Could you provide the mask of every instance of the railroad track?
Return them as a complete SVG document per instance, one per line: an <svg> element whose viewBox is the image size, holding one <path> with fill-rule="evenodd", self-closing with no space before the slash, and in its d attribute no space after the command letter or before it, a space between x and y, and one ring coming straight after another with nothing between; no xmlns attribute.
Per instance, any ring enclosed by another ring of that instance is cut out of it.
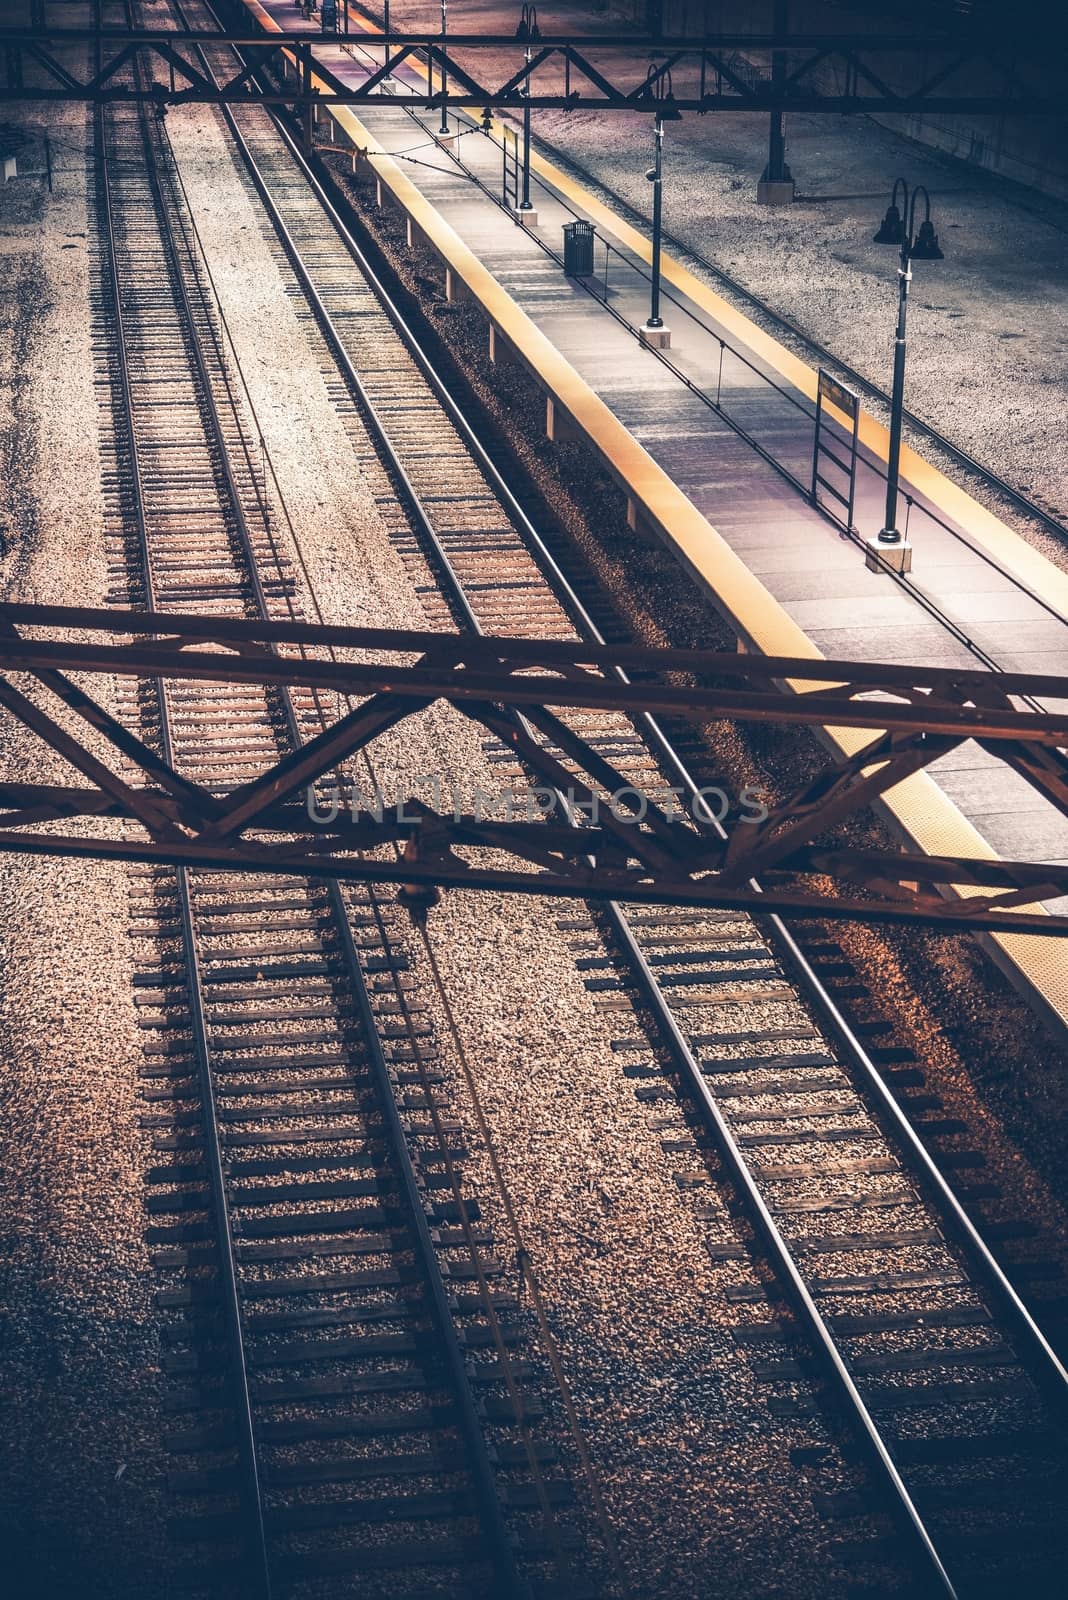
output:
<svg viewBox="0 0 1068 1600"><path fill-rule="evenodd" d="M499 1489L480 1464L483 1437L462 1355L487 1351L478 1380L507 1402L508 1308L484 1287L487 1240L455 1185L464 1133L446 1121L410 990L390 965L386 907L371 893L341 899L333 887L181 872L142 875L134 902L150 944L141 974L158 1167L152 1176L161 1304L175 1315L165 1349L176 1415L174 1487L189 1503L178 1530L195 1542L227 1538L244 1573L255 1551L259 1589L345 1572L402 1574L512 1592ZM618 907L565 927L591 988L620 1018L619 1057L677 1153L692 1150L671 1074L759 1231L755 1251L770 1261L794 1304L793 1328L758 1319L739 1332L783 1404L814 1351L876 1469L880 1500L907 1530L920 1582L944 1593L999 1593L1025 1573L1035 1594L1054 1592L1060 1575L1056 1499L1064 1453L1054 1426L1062 1376L1010 1290L970 1237L950 1245L961 1222L871 1081L858 1088L857 1061L832 1048L785 972L784 931L769 918L775 944L748 919L653 908L633 916ZM114 415L112 509L117 595L160 607L294 615L296 576L276 537L188 237L160 134L132 108L115 108L100 135L106 229L97 312ZM397 503L393 534L435 622L541 636L596 631L302 163L264 111L236 112L247 170L267 206L292 278L313 309L359 460L383 503ZM227 786L321 724L309 695L278 704L224 690L207 706L169 687L158 705L139 708L180 765ZM657 725L585 719L582 726L647 790L685 771ZM368 1429L416 1444L373 1480L407 1484L393 1496L365 1494ZM442 1238L428 1248L419 1180L450 1197L430 1204ZM520 1473L543 1449L514 1438L503 1459ZM471 1311L448 1305L448 1287L473 1280ZM400 1025L406 1051L388 1061L381 1037ZM886 1553L865 1544L848 1562L877 1568ZM513 1504L536 1502L538 1484L519 1478ZM514 756L502 743L486 752L507 773ZM821 1009L834 999L813 980L807 999ZM739 1246L711 1239L710 1250L729 1263ZM408 1083L412 1102L400 1113L394 1091ZM990 1528L989 1551L974 1534L981 1517Z"/></svg>
<svg viewBox="0 0 1068 1600"><path fill-rule="evenodd" d="M152 869L136 874L131 903L140 956L136 991L145 1039L144 1094L157 1163L148 1174L149 1241L160 1281L175 1538L189 1548L188 1582L211 1592L285 1595L326 1579L333 1594L501 1596L588 1592L568 1564L578 1539L558 1513L571 1494L550 1446L531 1432L539 1411L513 1299L463 1176L465 1145L445 1088L432 1025L411 989L389 925L398 912L375 895L313 881ZM106 485L114 602L229 615L299 617L297 574L276 536L271 505L162 129L137 106L97 111L99 244L93 309L107 448L115 465ZM229 790L323 727L316 697L223 687L201 698L172 683L150 699L126 703L165 758L187 777Z"/></svg>
<svg viewBox="0 0 1068 1600"><path fill-rule="evenodd" d="M776 918L763 931L747 918L656 908L635 915L613 906L607 914L563 920L590 987L620 1018L619 1059L642 1099L666 1106L664 1148L682 1155L693 1143L678 1115L678 1086L755 1226L755 1251L770 1260L793 1305L789 1326L760 1317L738 1331L781 1407L801 1404L789 1390L814 1357L853 1420L884 1499L908 1534L921 1585L940 1593L997 1594L1025 1575L1034 1594L1058 1592L1063 1552L1055 1505L1064 1480L1064 1370L927 1153L924 1139L935 1135L930 1097L906 1097L917 1076L898 1063L898 1088L921 1139L842 1011L829 974L822 981L815 966L836 966L836 951L814 948L809 959ZM543 637L597 637L598 629L398 313L327 195L287 134L264 110L234 109L228 115L249 180L268 211L291 293L301 293L316 315L319 364L338 383L357 455L381 502L394 495L406 505L392 532L433 624ZM690 777L664 729L584 718L581 731L611 751L626 778L647 791ZM851 1570L877 1569L886 1552L872 1542L840 1553ZM508 780L522 775L504 744L486 750ZM729 1262L738 1244L710 1240L712 1255ZM894 1044L874 1046L892 1073ZM838 1501L827 1514L850 1516L858 1507Z"/></svg>

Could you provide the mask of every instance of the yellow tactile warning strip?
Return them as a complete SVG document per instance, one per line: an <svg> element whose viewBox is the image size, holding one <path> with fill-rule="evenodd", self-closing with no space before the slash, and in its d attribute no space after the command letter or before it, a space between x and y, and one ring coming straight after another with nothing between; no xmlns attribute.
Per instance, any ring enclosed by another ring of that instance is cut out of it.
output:
<svg viewBox="0 0 1068 1600"><path fill-rule="evenodd" d="M350 107L334 107L329 114L359 150L374 153L374 173L451 272L460 278L514 352L598 452L608 470L748 645L764 654L821 659L821 653L714 528L510 296L417 187L408 179ZM996 852L930 778L921 772L897 785L883 797L886 811L913 848L930 855L957 855L996 860ZM1068 1026L1068 961L1060 941L1033 935L995 935L988 939L994 955L1014 979L1020 980L1061 1026ZM862 729L826 729L832 747L851 755L873 736ZM271 32L282 31L256 0L243 0L248 10ZM766 337L727 307L744 330L753 349ZM787 361L807 371L789 352L781 351ZM962 895L981 893L964 885Z"/></svg>

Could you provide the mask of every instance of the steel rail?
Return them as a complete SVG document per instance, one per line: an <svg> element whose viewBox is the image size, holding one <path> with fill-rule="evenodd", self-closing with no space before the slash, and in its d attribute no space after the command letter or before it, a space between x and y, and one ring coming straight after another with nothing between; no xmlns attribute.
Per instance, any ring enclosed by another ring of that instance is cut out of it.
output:
<svg viewBox="0 0 1068 1600"><path fill-rule="evenodd" d="M1013 1325L1033 1375L1061 1414L1068 1414L1068 1371L918 1135L876 1066L780 915L770 913L767 919L790 962L902 1144L910 1164L944 1214L957 1241L978 1268L982 1278ZM272 113L293 155L315 189L326 212L482 468L550 572L552 580L591 642L603 647L607 643L574 590L430 360L333 205L320 180L278 113ZM653 715L644 712L640 719L663 757L691 797L699 787ZM431 532L443 570L460 595L463 591L444 550ZM627 940L655 988L655 983L628 928ZM347 372L354 369L335 332L333 338ZM748 880L756 894L763 892L757 879ZM621 667L614 672L622 682L630 681ZM463 596L463 611L474 616ZM714 829L725 839L724 829L717 823Z"/></svg>
<svg viewBox="0 0 1068 1600"><path fill-rule="evenodd" d="M518 1415L522 1414L522 1403L511 1370L511 1359L507 1345L500 1335L499 1320L492 1299L492 1292L481 1263L478 1247L470 1231L470 1224L454 1163L448 1151L446 1136L436 1104L431 1100L430 1113L460 1215L461 1226L466 1236L469 1256L476 1273L479 1290L489 1322L494 1329L497 1352ZM490 1468L490 1478L484 1482L476 1472L476 1484L480 1495L492 1509L490 1532L501 1600L520 1600L529 1594L529 1587L518 1572L513 1544L501 1517ZM396 1108L388 1077L388 1068L385 1062L361 970L358 990L361 1000L360 1011L368 1037L372 1039L376 1058L378 1086L391 1114L396 1115ZM564 1557L535 1454L530 1447L529 1436L524 1425L524 1440L533 1477L537 1483L542 1512L560 1571L564 1572ZM178 183L190 217L191 225L211 291L218 297L210 267L204 259L203 247L181 175L175 168ZM337 894L337 904L342 907L340 919L345 943L351 947L353 961L358 962L349 924L340 898L340 883L336 880L328 880L327 887L329 895ZM298 543L297 555L309 589L316 618L321 626L322 619ZM287 631L295 638L302 630L292 603L287 600L291 621ZM374 913L382 938L385 934L380 902L373 898ZM197 53L208 76L214 75L203 48L198 46ZM409 1030L413 1022L402 991L400 1000ZM245 381L239 358L231 340L231 350L243 385ZM227 117L236 141L241 139L240 132L229 113ZM171 0L172 7L180 18L184 17L180 0ZM466 1384L466 1368L459 1373L453 1372L454 1385L462 1379ZM326 727L317 693L315 699L322 727ZM299 746L300 736L294 724L290 737ZM449 1310L444 1300L439 1310L443 1315ZM397 1126L403 1139L403 1128L398 1115ZM307 655L302 645L298 646L302 659ZM288 691L284 703L290 705ZM264 615L269 629L273 626ZM366 750L363 758L370 763ZM430 1093L429 1084L424 1084L426 1091ZM296 539L290 523L290 534Z"/></svg>
<svg viewBox="0 0 1068 1600"><path fill-rule="evenodd" d="M425 1210L420 1182L412 1160L347 911L338 881L326 880L327 895L339 936L344 965L357 1005L395 1170L400 1182L431 1301L431 1310L453 1393L458 1401L459 1419L480 1506L480 1514L501 1599L524 1593L512 1541L503 1517L493 1470L449 1304L449 1300ZM239 530L257 607L264 621L271 615L246 519L240 517ZM281 697L288 736L295 750L304 743L290 691L283 687Z"/></svg>
<svg viewBox="0 0 1068 1600"><path fill-rule="evenodd" d="M925 1565L928 1579L939 1593L953 1595L953 1585L888 1450L849 1373L832 1334L811 1297L688 1046L617 902L610 904L609 915L645 991L713 1133L750 1204L760 1230L835 1379ZM766 919L779 945L899 1142L907 1159L979 1277L992 1292L1021 1344L1020 1355L1059 1410L1068 1405L1068 1373L963 1207L781 917L772 914ZM279 117L274 122L342 240L494 488L541 559L576 620L594 643L605 643L596 625L523 509L344 222L318 176ZM663 759L691 793L698 786L654 717L643 715L640 720ZM471 629L482 632L448 556L431 530L434 551L461 615ZM360 394L364 392L351 361L323 308L327 334L343 369ZM403 481L407 481L387 437L383 442ZM297 274L311 284L305 268Z"/></svg>
<svg viewBox="0 0 1068 1600"><path fill-rule="evenodd" d="M332 879L326 885L332 916L338 931L343 962L359 1015L395 1171L399 1181L430 1298L430 1308L457 1407L460 1428L468 1454L497 1593L503 1598L524 1593L512 1541L503 1517L489 1455L424 1206L422 1193L408 1145L340 886ZM198 1057L209 1115L212 1188L221 1233L226 1233L226 1302L231 1325L239 1341L240 1422L249 1457L246 1466L250 1497L254 1491L255 1564L265 1600L271 1596L271 1576L243 1332L243 1320L224 1176L199 967L195 959L189 963L190 993L194 995ZM176 255L170 215L161 196L161 230L174 267L178 292L192 340L192 346L257 610L268 621L270 612L212 384L185 279ZM304 743L289 689L283 689L281 695L288 738L296 748ZM182 932L195 942L195 927L187 876L181 868L183 880ZM146 158L154 188L159 183L147 145ZM233 406L234 398L224 371L228 397ZM161 719L170 732L165 703ZM211 306L203 305L210 325Z"/></svg>
<svg viewBox="0 0 1068 1600"><path fill-rule="evenodd" d="M1051 1385L1060 1405L1068 1408L1068 1371L1026 1308L905 1116L874 1062L863 1047L780 916L771 915L767 918L804 982L898 1134L906 1143L912 1164L943 1205L949 1208L955 1231L980 1266L984 1278L1008 1310L1026 1344L1031 1347L1047 1388ZM290 149L316 187L323 204L402 335L463 434L464 438L543 562L589 641L604 648L607 644L584 605L514 495L473 428L449 392L356 243L341 222L315 173L286 129ZM692 798L699 786L653 715L644 712L639 719L652 737L659 752ZM456 576L443 550L440 554L443 567L455 584ZM623 667L611 669L621 682L631 682ZM759 894L762 888L757 880L749 879L751 888ZM718 823L715 831L726 837Z"/></svg>
<svg viewBox="0 0 1068 1600"><path fill-rule="evenodd" d="M187 991L205 1135L204 1156L213 1206L223 1314L228 1333L242 1485L241 1498L248 1527L246 1540L250 1561L249 1580L264 1600L271 1600L272 1588L267 1541L234 1242L230 1226L218 1111L210 1064L210 1047L188 869L178 865L175 870ZM107 110L97 107L96 123L110 285L117 335L113 345L117 354L131 468L138 542L149 609L158 612L156 576L145 507L136 413L130 379L115 235L114 207L104 131ZM175 757L164 682L156 680L155 690L163 755L173 769ZM147 170L153 169L143 111L138 114ZM166 234L165 218L159 213L160 233ZM189 335L195 341L195 330L190 324Z"/></svg>

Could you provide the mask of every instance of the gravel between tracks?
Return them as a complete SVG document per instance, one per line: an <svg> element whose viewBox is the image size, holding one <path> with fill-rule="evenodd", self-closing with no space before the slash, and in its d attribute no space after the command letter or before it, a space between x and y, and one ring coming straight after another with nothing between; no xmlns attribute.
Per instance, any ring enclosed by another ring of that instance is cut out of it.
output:
<svg viewBox="0 0 1068 1600"><path fill-rule="evenodd" d="M143 1232L144 1137L138 1127L137 1070L141 1053L132 998L125 868L0 854L2 1133L4 1419L0 1479L11 1576L20 1598L155 1593L160 1471L156 1328ZM6 530L9 550L1 572L7 598L72 605L106 603L97 407L89 332L86 155L92 128L82 106L28 112L18 125L37 133L25 166L41 165L40 133L51 132L56 170L52 196L39 176L27 176L0 189L2 300L12 334L0 347ZM5 716L0 726L0 760L4 773L74 782L71 770Z"/></svg>

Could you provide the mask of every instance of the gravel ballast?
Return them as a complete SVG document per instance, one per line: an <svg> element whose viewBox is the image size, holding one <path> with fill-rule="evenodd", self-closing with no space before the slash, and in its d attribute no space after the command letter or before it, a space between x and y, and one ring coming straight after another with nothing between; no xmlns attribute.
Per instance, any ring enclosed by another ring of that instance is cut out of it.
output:
<svg viewBox="0 0 1068 1600"><path fill-rule="evenodd" d="M142 1238L145 1140L138 1126L137 1072L141 1054L132 996L125 867L0 853L0 937L3 954L0 1027L4 1063L0 1200L4 1218L3 1361L5 1401L0 1488L20 1597L150 1592L159 1561L160 1475L156 1324L151 1300L152 1276ZM0 187L3 246L0 263L13 337L3 340L5 541L2 590L8 599L74 605L107 603L98 419L88 311L91 236L86 165L92 126L81 106L27 114L18 125L36 135L22 167L33 174L45 130L54 142L54 193L39 174ZM77 776L5 714L0 729L0 763L5 774L67 783ZM114 711L114 685L95 686Z"/></svg>

